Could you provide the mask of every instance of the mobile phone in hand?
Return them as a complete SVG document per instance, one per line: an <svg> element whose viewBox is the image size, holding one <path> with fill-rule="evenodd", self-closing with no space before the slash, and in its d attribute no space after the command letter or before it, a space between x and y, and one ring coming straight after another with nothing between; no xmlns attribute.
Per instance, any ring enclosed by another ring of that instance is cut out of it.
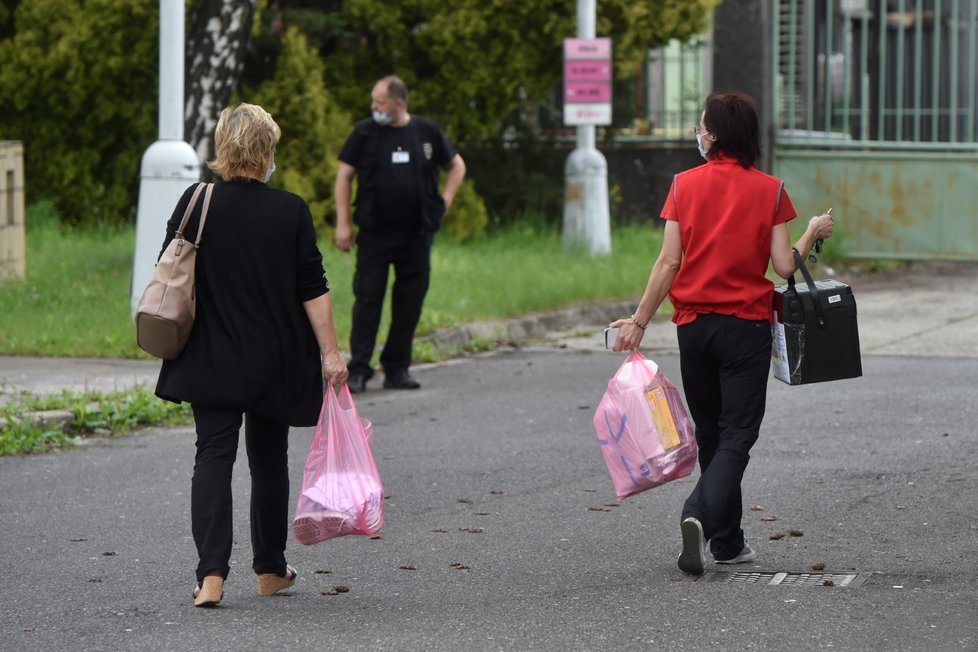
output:
<svg viewBox="0 0 978 652"><path fill-rule="evenodd" d="M605 344L606 349L613 349L614 345L618 338L619 332L619 328L607 328L604 330Z"/></svg>

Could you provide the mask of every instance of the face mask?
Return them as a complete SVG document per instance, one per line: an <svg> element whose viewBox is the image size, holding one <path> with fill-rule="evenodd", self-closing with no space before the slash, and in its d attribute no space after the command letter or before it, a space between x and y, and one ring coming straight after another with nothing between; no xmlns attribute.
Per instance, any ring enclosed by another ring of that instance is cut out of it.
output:
<svg viewBox="0 0 978 652"><path fill-rule="evenodd" d="M272 166L267 170L264 181L267 184L272 176L276 169L276 166L273 160Z"/></svg>
<svg viewBox="0 0 978 652"><path fill-rule="evenodd" d="M697 141L698 149L701 156L706 160L708 160L708 152L709 150L705 147L702 134L696 134L695 136Z"/></svg>
<svg viewBox="0 0 978 652"><path fill-rule="evenodd" d="M378 111L373 111L373 120L378 124L382 126L386 126L391 124L392 118L390 114Z"/></svg>

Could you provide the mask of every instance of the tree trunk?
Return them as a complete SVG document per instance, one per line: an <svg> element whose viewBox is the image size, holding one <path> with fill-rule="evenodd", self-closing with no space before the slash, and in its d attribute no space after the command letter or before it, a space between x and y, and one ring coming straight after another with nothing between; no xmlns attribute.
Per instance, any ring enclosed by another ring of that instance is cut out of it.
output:
<svg viewBox="0 0 978 652"><path fill-rule="evenodd" d="M237 86L249 41L256 0L197 0L186 45L186 78L185 139L193 147L202 163L213 160L213 135L220 113L227 104ZM213 177L205 165L202 169L205 180Z"/></svg>

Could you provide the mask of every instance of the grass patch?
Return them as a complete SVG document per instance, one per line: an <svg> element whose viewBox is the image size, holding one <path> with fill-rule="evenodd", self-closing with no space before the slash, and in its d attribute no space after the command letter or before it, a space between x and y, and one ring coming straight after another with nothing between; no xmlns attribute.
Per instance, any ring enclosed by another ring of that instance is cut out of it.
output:
<svg viewBox="0 0 978 652"><path fill-rule="evenodd" d="M661 245L662 230L646 224L616 227L612 239L612 256L592 257L584 253L563 253L559 228L534 225L518 225L463 245L440 241L433 250L431 290L426 301L420 330L427 332L461 323L508 318L534 312L551 310L572 305L633 298L637 301L645 287L651 267Z"/></svg>
<svg viewBox="0 0 978 652"><path fill-rule="evenodd" d="M501 319L587 303L639 299L661 244L662 229L658 219L612 229L612 256L591 257L583 253L563 253L560 228L537 219L524 221L460 245L439 237L432 251L432 278L417 335L460 324ZM27 278L0 282L0 354L82 357L149 358L136 345L129 303L134 235L134 228L104 226L76 228L62 226L50 205L41 202L27 209ZM338 251L328 242L319 243L333 291L334 317L341 348L348 344L353 299L351 290L356 254ZM836 237L828 241L820 265L836 265L845 262L844 235L838 226ZM389 322L389 294L377 341L384 340ZM415 355L418 362L432 359L438 354L416 346ZM792 222L792 233L797 236L804 229L807 219ZM659 310L662 317L670 316L672 308L667 300ZM775 283L784 282L770 274Z"/></svg>
<svg viewBox="0 0 978 652"><path fill-rule="evenodd" d="M560 229L537 222L513 226L462 245L438 239L432 253L432 280L418 332L421 336L443 327L484 320L494 320L582 303L633 298L638 301L661 243L661 230L650 223L614 228L612 256L592 258L584 254L566 254L562 251ZM0 285L0 354L79 357L148 358L135 344L135 331L128 311L135 229L110 227L71 228L60 225L51 206L41 203L27 210L27 278L7 280ZM356 255L339 251L324 241L320 245L333 290L334 316L341 348L348 344L353 299L351 289ZM390 312L387 304L378 339L384 340ZM431 352L418 350L419 360L430 359Z"/></svg>
<svg viewBox="0 0 978 652"><path fill-rule="evenodd" d="M88 392L65 392L46 396L22 395L0 407L0 455L13 455L27 453L39 453L71 447L81 436L117 436L143 426L159 426L190 422L192 418L189 404L177 404L159 400L148 387L138 387L131 390L110 393ZM64 430L52 427L36 417L38 412L55 409L71 411L73 418L71 424Z"/></svg>
<svg viewBox="0 0 978 652"><path fill-rule="evenodd" d="M84 228L62 227L50 205L42 203L29 208L26 215L27 275L25 279L7 279L0 287L0 353L34 355L112 357L135 357L134 331L129 318L129 295L134 238L134 229L103 226Z"/></svg>

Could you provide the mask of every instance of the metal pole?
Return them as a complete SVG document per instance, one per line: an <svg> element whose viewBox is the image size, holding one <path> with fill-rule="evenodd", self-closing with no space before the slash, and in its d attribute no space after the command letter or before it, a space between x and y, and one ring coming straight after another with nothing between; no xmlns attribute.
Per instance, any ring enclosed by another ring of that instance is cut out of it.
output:
<svg viewBox="0 0 978 652"><path fill-rule="evenodd" d="M184 124L183 113L184 89L184 3L161 0L159 70L159 88L160 92L158 112L158 140L182 140Z"/></svg>
<svg viewBox="0 0 978 652"><path fill-rule="evenodd" d="M611 254L609 199L607 179L607 164L604 156L595 146L595 125L578 125L576 131L576 148L567 159L565 166L565 192L563 226L563 247L566 252L584 250L592 256ZM595 38L596 13L596 0L577 0L577 38Z"/></svg>
<svg viewBox="0 0 978 652"><path fill-rule="evenodd" d="M577 0L577 37L590 39L596 37L596 0ZM577 149L594 149L595 141L595 125L579 125L576 130Z"/></svg>
<svg viewBox="0 0 978 652"><path fill-rule="evenodd" d="M160 24L158 141L151 145L144 154L141 166L141 179L137 212L136 239L130 295L133 316L143 291L152 279L157 259L165 234L166 224L174 207L187 187L200 179L200 162L194 149L183 140L184 68L184 2L180 0L160 0Z"/></svg>

